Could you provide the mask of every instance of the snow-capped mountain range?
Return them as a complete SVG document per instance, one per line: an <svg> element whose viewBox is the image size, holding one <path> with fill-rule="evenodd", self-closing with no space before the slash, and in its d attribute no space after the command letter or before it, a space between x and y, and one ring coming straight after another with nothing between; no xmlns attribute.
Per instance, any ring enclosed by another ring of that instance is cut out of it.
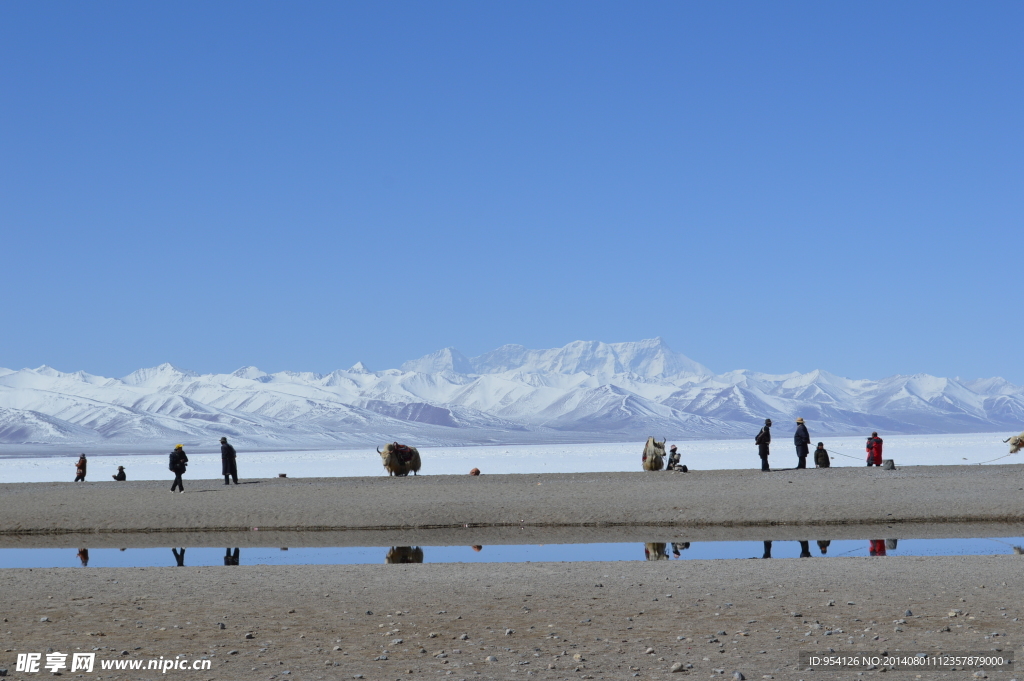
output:
<svg viewBox="0 0 1024 681"><path fill-rule="evenodd" d="M667 347L661 338L625 343L578 341L557 349L533 350L510 344L471 359L450 347L390 370L372 372L361 364L327 374L284 372L269 374L248 366L231 373L201 375L166 364L137 371L120 379L61 372L46 366L16 371L0 368L0 445L126 446L163 450L173 442L209 448L223 435L250 449L343 448L397 440L422 445L444 445L641 440L650 435L672 439L752 437L767 416L776 421L778 435L789 435L796 416L806 418L812 434L919 433L1019 431L1024 423L1024 389L999 378L966 381L925 375L893 376L879 381L846 379L823 371L774 375L739 370L719 375Z"/></svg>

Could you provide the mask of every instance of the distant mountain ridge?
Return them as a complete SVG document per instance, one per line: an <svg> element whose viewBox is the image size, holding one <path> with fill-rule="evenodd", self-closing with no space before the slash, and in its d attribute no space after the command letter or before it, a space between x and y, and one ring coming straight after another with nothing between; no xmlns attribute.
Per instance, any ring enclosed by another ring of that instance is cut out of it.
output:
<svg viewBox="0 0 1024 681"><path fill-rule="evenodd" d="M753 436L765 417L776 420L780 435L789 435L788 425L799 415L808 421L812 435L863 433L872 430L899 433L1019 431L1024 423L1024 389L999 378L960 380L923 375L895 376L877 381L848 379L821 371L775 375L739 370L718 375L657 339L620 343L577 341L560 348L536 350L510 344L471 358L450 347L385 371L370 371L362 363L327 374L285 371L272 374L247 366L230 373L201 375L166 364L138 370L120 379L61 372L46 366L18 371L0 368L0 444L89 446L122 445L162 447L173 442L208 445L224 435L250 449L337 448L396 440L426 445L637 440L652 435L674 439Z"/></svg>

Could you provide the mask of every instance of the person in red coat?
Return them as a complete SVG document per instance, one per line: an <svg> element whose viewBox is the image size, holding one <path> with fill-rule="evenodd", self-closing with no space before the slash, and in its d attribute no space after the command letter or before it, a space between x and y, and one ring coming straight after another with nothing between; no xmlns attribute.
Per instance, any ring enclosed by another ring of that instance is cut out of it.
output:
<svg viewBox="0 0 1024 681"><path fill-rule="evenodd" d="M873 465L877 466L881 466L882 462L883 439L879 438L877 432L873 432L871 436L867 440L866 448L867 456L867 466L869 467Z"/></svg>

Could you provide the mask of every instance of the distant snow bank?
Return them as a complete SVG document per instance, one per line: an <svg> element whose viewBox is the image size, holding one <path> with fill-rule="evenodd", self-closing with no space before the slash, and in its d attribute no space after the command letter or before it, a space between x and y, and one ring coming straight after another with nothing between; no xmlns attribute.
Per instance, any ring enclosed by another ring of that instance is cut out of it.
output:
<svg viewBox="0 0 1024 681"><path fill-rule="evenodd" d="M424 475L467 474L474 466L486 474L508 474L640 471L640 459L643 443L575 444L420 448ZM371 448L366 449L256 453L239 452L238 467L240 478L269 478L285 472L289 478L367 476L384 475L378 454ZM1001 442L1007 434L895 435L884 438L884 458L893 458L897 466L977 464L1005 456L1010 448ZM695 470L759 468L759 460L752 438L740 440L705 440L678 442L684 464ZM58 457L0 457L0 483L73 481L77 452ZM171 480L166 455L90 455L87 481L110 481L118 465L125 466L129 480ZM823 441L832 455L833 467L865 466L864 437L859 437L814 438L814 442ZM186 479L210 479L220 476L220 454L192 454ZM797 461L791 437L778 437L772 442L771 467L793 468ZM992 463L1024 464L1024 451Z"/></svg>

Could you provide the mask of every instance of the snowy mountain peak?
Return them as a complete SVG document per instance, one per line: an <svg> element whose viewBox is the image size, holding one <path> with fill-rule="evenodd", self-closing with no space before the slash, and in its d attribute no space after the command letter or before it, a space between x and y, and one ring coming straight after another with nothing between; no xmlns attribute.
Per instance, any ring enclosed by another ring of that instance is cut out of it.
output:
<svg viewBox="0 0 1024 681"><path fill-rule="evenodd" d="M633 373L648 379L671 377L684 374L709 377L713 375L710 370L685 356L672 351L660 337L634 342L609 344L598 341L575 341L561 348L542 350L530 350L520 345L507 345L470 360L477 373L503 373L509 371L521 371L529 373L551 373L568 374L585 373L605 378L624 373Z"/></svg>
<svg viewBox="0 0 1024 681"><path fill-rule="evenodd" d="M448 347L426 356L404 363L400 369L407 372L430 373L453 372L463 374L471 374L475 372L473 366L467 358L455 348Z"/></svg>
<svg viewBox="0 0 1024 681"><path fill-rule="evenodd" d="M371 373L362 361L359 361L351 367L348 371L349 373L366 374Z"/></svg>
<svg viewBox="0 0 1024 681"><path fill-rule="evenodd" d="M253 380L257 380L267 375L266 373L253 366L248 366L240 368L231 374L234 377Z"/></svg>
<svg viewBox="0 0 1024 681"><path fill-rule="evenodd" d="M121 379L123 383L136 386L157 387L169 385L200 376L194 372L180 369L167 362L155 367L140 369Z"/></svg>

